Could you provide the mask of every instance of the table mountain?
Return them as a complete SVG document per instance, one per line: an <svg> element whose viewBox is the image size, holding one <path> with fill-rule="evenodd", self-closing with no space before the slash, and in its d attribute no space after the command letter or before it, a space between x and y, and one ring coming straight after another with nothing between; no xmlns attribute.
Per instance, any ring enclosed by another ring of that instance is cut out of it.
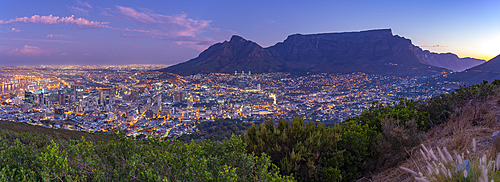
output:
<svg viewBox="0 0 500 182"><path fill-rule="evenodd" d="M415 47L410 40L393 34L390 29L382 29L356 32L313 34L307 35L297 34L291 35L284 41L267 48L263 48L254 42L246 40L239 36L234 36L228 41L212 45L197 57L186 62L163 69L162 71L183 75L218 72L231 73L238 71L251 71L255 73L278 72L305 73L343 73L362 72L372 74L407 76L416 75L426 75L435 74L447 70L429 64L419 58L415 52Z"/></svg>

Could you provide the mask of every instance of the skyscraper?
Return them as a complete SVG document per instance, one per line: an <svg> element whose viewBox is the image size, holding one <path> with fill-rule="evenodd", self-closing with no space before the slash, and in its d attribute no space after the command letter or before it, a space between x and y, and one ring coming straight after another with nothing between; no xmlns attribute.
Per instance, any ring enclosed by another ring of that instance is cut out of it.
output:
<svg viewBox="0 0 500 182"><path fill-rule="evenodd" d="M102 90L99 90L99 103L97 104L101 105L105 105L104 101L103 92Z"/></svg>
<svg viewBox="0 0 500 182"><path fill-rule="evenodd" d="M31 105L35 105L35 100L34 93L30 91L27 91L26 89L25 94L25 104Z"/></svg>
<svg viewBox="0 0 500 182"><path fill-rule="evenodd" d="M74 90L75 88L76 96L76 100L79 101L83 99L83 93L85 90L85 86L83 85L73 85L71 86Z"/></svg>
<svg viewBox="0 0 500 182"><path fill-rule="evenodd" d="M58 101L60 105L66 104L65 103L66 100L65 95L65 90L63 89L59 89L58 92Z"/></svg>
<svg viewBox="0 0 500 182"><path fill-rule="evenodd" d="M159 110L161 110L162 104L161 100L162 102L162 97L160 93L157 98L157 103Z"/></svg>

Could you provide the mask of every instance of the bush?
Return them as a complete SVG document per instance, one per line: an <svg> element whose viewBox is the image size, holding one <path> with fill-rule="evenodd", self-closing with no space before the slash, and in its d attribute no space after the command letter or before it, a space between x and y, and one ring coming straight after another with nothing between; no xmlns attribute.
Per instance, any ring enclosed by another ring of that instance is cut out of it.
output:
<svg viewBox="0 0 500 182"><path fill-rule="evenodd" d="M428 116L427 112L418 112L419 104L417 101L400 98L399 97L399 101L392 104L384 105L373 102L371 107L363 112L363 113L356 117L347 118L345 122L357 122L363 125L366 124L370 127L374 128L378 132L382 132L382 119L386 117L391 118L398 120L401 124L405 124L411 120L416 120L419 129L425 129L429 126L428 120Z"/></svg>
<svg viewBox="0 0 500 182"><path fill-rule="evenodd" d="M354 181L362 176L361 175L374 170L376 165L376 159L378 158L376 137L378 136L378 132L376 131L374 127L371 127L366 124L360 124L356 122L346 122L336 125L341 127L341 139L338 143L337 150L339 151L343 151L340 163L341 164L339 168L341 170L342 180L345 181Z"/></svg>
<svg viewBox="0 0 500 182"><path fill-rule="evenodd" d="M480 84L475 84L468 86L460 86L460 88L449 94L442 94L439 96L434 97L429 100L425 101L419 101L419 105L418 110L423 113L427 113L429 117L427 123L424 128L427 130L434 126L442 123L447 120L450 116L454 109L461 107L468 103L472 104L478 102L482 102L486 100L490 96L495 96L498 92L498 88L500 85L500 80L495 80L492 84L488 84L488 82L484 81Z"/></svg>
<svg viewBox="0 0 500 182"><path fill-rule="evenodd" d="M384 165L388 167L393 166L400 162L400 161L409 157L407 150L412 148L416 146L422 142L425 136L418 128L414 119L409 121L410 122L402 123L398 120L391 118L384 118L382 121L382 132L377 136L378 148L377 146L378 151L381 155L380 161L379 163Z"/></svg>
<svg viewBox="0 0 500 182"><path fill-rule="evenodd" d="M244 139L247 144L247 153L256 153L258 157L266 154L271 156L272 163L279 167L282 175L293 175L302 181L317 181L321 180L330 181L341 181L340 171L337 167L340 158L340 154L335 147L340 138L340 133L339 128L326 127L323 123L316 125L311 121L306 123L300 118L294 118L291 123L283 119L279 120L278 124L275 127L273 119L266 121L264 125L253 126L248 129L247 134Z"/></svg>

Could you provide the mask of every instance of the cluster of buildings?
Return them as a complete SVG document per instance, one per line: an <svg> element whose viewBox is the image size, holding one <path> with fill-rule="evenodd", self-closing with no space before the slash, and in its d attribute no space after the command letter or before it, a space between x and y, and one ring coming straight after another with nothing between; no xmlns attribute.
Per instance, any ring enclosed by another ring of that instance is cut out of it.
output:
<svg viewBox="0 0 500 182"><path fill-rule="evenodd" d="M261 122L271 117L280 118L290 118L298 116L308 120L333 124L358 115L375 101L381 103L396 102L398 97L404 97L412 99L427 99L439 94L451 92L454 88L458 88L459 83L435 83L430 81L445 75L436 75L436 77L404 77L371 75L362 73L342 74L314 74L295 76L285 73L252 74L251 72L237 72L233 74L201 74L182 77L176 76L166 76L161 72L149 71L150 67L142 69L126 67L114 67L108 69L87 67L21 68L15 67L1 70L4 76L2 85L20 84L13 89L2 90L1 96L0 119L22 122L48 127L93 132L108 132L115 129L125 130L130 135L142 137L146 136L169 137L195 132L197 124L222 118L238 119L251 122Z"/></svg>

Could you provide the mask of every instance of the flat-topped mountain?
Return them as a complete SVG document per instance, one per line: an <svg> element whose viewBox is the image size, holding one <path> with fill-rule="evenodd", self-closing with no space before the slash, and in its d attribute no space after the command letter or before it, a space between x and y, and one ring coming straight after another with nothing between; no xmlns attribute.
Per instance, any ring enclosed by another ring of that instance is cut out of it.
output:
<svg viewBox="0 0 500 182"><path fill-rule="evenodd" d="M437 53L431 52L427 50L423 50L419 47L415 45L414 50L418 57L426 63L435 66L448 69L457 72L463 71L472 67L480 65L486 62L486 61L480 59L470 58L468 57L464 58L460 58L456 55L451 53Z"/></svg>
<svg viewBox="0 0 500 182"><path fill-rule="evenodd" d="M263 48L254 42L246 40L238 36L234 36L228 41L212 45L197 57L186 62L163 69L162 71L183 75L218 72L227 73L233 73L237 71L251 71L255 73L276 72L307 73L343 73L362 72L372 74L408 76L413 75L428 75L448 70L431 65L419 58L415 52L415 47L410 40L393 34L390 29L383 29L357 32L313 34L307 35L297 34L291 35L284 41L267 48Z"/></svg>

